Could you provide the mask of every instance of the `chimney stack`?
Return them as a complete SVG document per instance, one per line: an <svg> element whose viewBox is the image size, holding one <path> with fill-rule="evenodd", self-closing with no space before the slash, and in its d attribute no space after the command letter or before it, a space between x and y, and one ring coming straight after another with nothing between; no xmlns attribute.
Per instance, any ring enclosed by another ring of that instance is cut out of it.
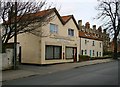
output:
<svg viewBox="0 0 120 87"><path fill-rule="evenodd" d="M81 30L82 27L82 20L78 20L78 25Z"/></svg>
<svg viewBox="0 0 120 87"><path fill-rule="evenodd" d="M89 29L90 28L90 24L91 23L87 22L86 21L85 28Z"/></svg>
<svg viewBox="0 0 120 87"><path fill-rule="evenodd" d="M104 29L104 33L106 33L106 29Z"/></svg>
<svg viewBox="0 0 120 87"><path fill-rule="evenodd" d="M96 25L93 25L93 29L96 30Z"/></svg>
<svg viewBox="0 0 120 87"><path fill-rule="evenodd" d="M102 28L103 27L99 26L98 31L101 32L102 32Z"/></svg>

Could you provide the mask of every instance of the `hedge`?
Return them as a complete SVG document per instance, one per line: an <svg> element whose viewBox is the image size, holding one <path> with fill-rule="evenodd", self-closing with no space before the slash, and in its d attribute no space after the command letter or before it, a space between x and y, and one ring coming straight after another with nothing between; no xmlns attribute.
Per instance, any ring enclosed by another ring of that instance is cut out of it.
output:
<svg viewBox="0 0 120 87"><path fill-rule="evenodd" d="M80 55L79 60L80 61L86 61L90 59L90 56L86 55Z"/></svg>

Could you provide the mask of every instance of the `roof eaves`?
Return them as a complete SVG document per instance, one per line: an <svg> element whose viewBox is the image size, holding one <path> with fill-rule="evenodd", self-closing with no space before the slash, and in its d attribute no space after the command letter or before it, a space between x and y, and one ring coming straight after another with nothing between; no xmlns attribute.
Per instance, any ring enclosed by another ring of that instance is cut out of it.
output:
<svg viewBox="0 0 120 87"><path fill-rule="evenodd" d="M75 24L79 31L79 27L73 15L72 14L72 18Z"/></svg>

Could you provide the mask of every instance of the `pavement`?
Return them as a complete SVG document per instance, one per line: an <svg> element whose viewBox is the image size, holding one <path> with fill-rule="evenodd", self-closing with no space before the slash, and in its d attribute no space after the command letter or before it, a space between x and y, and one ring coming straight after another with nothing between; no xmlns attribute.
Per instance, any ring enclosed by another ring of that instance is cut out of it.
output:
<svg viewBox="0 0 120 87"><path fill-rule="evenodd" d="M12 80L15 79L29 77L29 76L42 75L48 74L61 71L63 70L67 70L69 69L81 67L89 65L104 63L111 62L115 60L109 59L96 59L98 60L93 60L80 62L72 63L66 63L51 65L44 66L32 65L19 65L19 69L15 70L10 70L2 71L2 81Z"/></svg>

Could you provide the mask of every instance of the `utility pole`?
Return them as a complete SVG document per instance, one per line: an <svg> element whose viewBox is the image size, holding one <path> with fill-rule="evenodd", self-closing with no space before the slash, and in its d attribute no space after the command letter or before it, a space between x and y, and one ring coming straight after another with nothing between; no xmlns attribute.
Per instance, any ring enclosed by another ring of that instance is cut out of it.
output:
<svg viewBox="0 0 120 87"><path fill-rule="evenodd" d="M14 62L13 60L14 67L13 65L14 71L16 69L16 65L17 55L17 1L15 0L15 29L14 42Z"/></svg>

